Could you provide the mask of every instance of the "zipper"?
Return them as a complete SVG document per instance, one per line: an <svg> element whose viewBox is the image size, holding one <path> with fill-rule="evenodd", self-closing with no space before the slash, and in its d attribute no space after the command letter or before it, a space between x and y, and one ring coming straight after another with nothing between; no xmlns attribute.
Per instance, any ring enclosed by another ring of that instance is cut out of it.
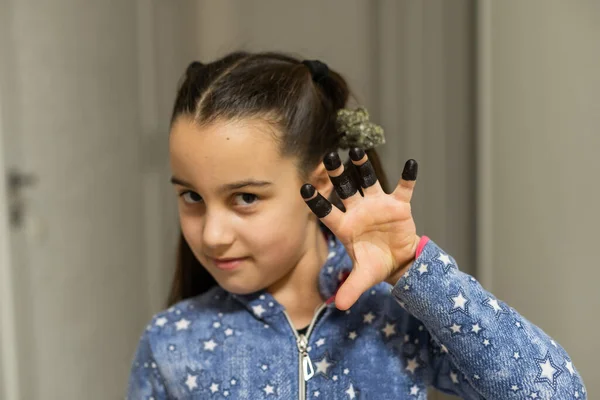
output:
<svg viewBox="0 0 600 400"><path fill-rule="evenodd" d="M296 342L299 353L299 369L298 367L299 375L299 400L306 400L306 382L314 376L314 369L307 350L309 337L322 311L327 307L327 303L322 303L317 309L305 335L299 335L286 311L283 312L296 338Z"/></svg>

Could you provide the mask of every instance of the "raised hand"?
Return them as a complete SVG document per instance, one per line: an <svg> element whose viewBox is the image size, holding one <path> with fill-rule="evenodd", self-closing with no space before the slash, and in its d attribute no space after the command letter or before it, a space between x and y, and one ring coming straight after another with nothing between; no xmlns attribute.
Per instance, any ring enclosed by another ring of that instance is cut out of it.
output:
<svg viewBox="0 0 600 400"><path fill-rule="evenodd" d="M353 262L353 269L336 294L335 303L338 309L345 310L351 307L364 291L383 281L394 284L408 268L413 260L420 239L416 234L416 227L412 216L410 203L416 179L418 166L415 160L407 160L400 181L392 194L386 194L378 181L374 170L364 151L358 148L353 148L349 152L353 165L357 170L361 182L355 182L348 171L345 171L337 152L327 154L323 161L335 189L346 208L345 213L334 206L309 184L304 184L301 189L301 195L315 215L327 226L344 245ZM357 183L361 186L364 197L359 193Z"/></svg>

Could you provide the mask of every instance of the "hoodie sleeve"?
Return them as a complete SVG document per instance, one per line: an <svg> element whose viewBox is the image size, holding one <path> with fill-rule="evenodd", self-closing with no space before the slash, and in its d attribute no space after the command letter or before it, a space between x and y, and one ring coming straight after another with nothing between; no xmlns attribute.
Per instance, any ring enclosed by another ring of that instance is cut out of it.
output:
<svg viewBox="0 0 600 400"><path fill-rule="evenodd" d="M403 275L392 289L392 294L404 309L414 317L409 326L407 336L420 338L421 348L406 360L406 369L415 375L420 375L425 382L446 393L453 394L466 399L587 399L587 394L583 382L566 351L539 328L523 317L516 311L484 289L474 278L460 271L455 261L432 241L428 240L407 272Z"/></svg>
<svg viewBox="0 0 600 400"><path fill-rule="evenodd" d="M127 396L127 400L153 399L154 400L165 400L169 398L165 387L163 378L161 374L154 358L148 335L148 331L145 331L140 340L136 352L131 368L128 386Z"/></svg>

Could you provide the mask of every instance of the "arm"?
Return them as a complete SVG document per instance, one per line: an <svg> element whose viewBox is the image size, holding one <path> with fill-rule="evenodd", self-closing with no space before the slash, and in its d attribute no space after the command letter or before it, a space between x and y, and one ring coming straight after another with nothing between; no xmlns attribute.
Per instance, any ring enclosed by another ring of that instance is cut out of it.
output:
<svg viewBox="0 0 600 400"><path fill-rule="evenodd" d="M552 398L585 399L587 395L582 381L565 350L541 330L483 288L473 277L459 271L455 261L444 252L434 243L424 237L425 244L410 268L394 285L392 294L400 304L426 328L419 331L416 322L412 335L426 335L419 342L423 347L414 360L411 368L418 364L425 380L440 390L469 399Z"/></svg>
<svg viewBox="0 0 600 400"><path fill-rule="evenodd" d="M167 391L164 385L164 381L154 357L148 336L147 331L141 337L132 365L129 379L127 399L130 400L147 399L151 398L158 400L169 399Z"/></svg>

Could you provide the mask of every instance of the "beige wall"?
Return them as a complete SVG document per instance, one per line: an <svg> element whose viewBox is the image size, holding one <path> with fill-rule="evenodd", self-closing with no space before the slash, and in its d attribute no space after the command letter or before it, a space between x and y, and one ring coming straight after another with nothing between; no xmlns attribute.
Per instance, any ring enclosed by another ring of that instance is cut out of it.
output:
<svg viewBox="0 0 600 400"><path fill-rule="evenodd" d="M483 82L489 111L489 129L480 132L489 139L489 174L481 177L491 190L483 207L490 226L486 228L491 264L485 266L488 284L494 293L552 336L566 348L583 377L591 399L600 395L600 373L596 363L600 353L596 340L600 329L600 292L598 288L600 277L597 255L600 221L600 188L598 176L600 172L600 47L600 2L594 0L566 2L560 0L506 1L489 2L489 55L488 82Z"/></svg>

